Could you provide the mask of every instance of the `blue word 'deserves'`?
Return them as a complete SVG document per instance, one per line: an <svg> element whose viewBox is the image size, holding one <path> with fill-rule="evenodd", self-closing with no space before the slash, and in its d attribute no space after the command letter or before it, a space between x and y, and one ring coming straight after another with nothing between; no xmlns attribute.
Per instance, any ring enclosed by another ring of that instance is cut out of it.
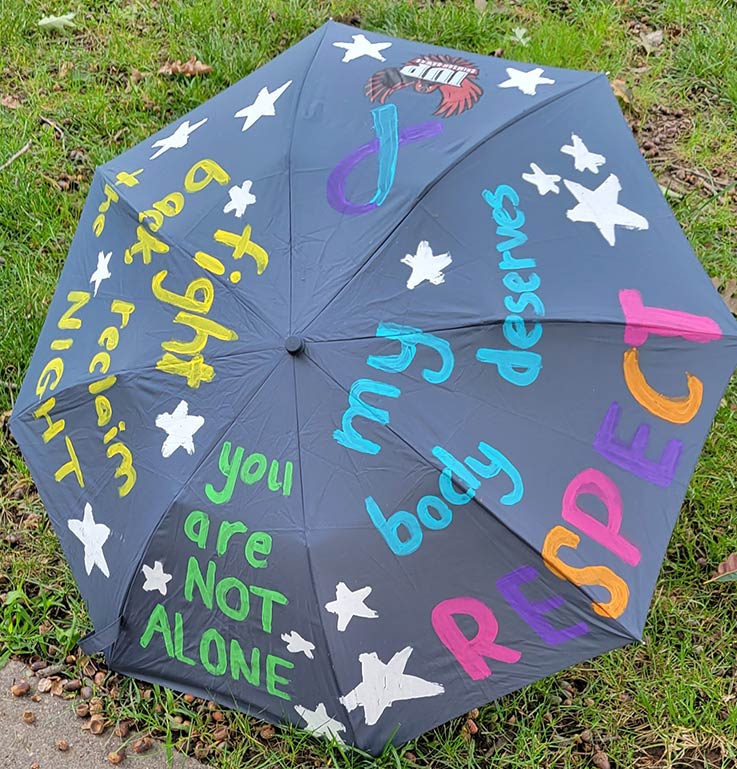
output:
<svg viewBox="0 0 737 769"><path fill-rule="evenodd" d="M535 317L545 316L545 307L535 292L540 287L540 278L534 271L525 278L517 271L536 268L535 258L518 258L512 255L512 250L525 244L529 238L520 230L525 222L525 214L518 208L519 196L515 189L503 183L493 192L484 188L482 196L492 209L492 216L497 225L496 234L509 239L496 244L496 250L502 254L502 260L498 265L500 269L507 271L502 282L511 293L505 297L504 304L509 313L503 323L503 335L515 349L505 350L482 348L478 350L476 356L479 361L496 365L499 373L506 381L518 386L528 386L536 380L542 367L542 355L529 350L541 339L543 330L540 322L534 322L528 330L526 319L520 315L527 307L531 307ZM505 199L511 203L512 213L505 206ZM520 294L516 299L512 294Z"/></svg>

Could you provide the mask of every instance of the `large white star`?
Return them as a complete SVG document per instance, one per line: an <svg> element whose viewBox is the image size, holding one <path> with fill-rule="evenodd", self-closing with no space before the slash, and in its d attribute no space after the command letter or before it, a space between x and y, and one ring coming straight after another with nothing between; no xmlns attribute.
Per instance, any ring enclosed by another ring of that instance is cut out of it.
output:
<svg viewBox="0 0 737 769"><path fill-rule="evenodd" d="M529 95L536 95L536 90L539 85L548 84L554 84L555 80L546 77L542 77L543 68L536 68L526 72L509 66L506 70L509 79L497 85L503 88L517 88L523 93Z"/></svg>
<svg viewBox="0 0 737 769"><path fill-rule="evenodd" d="M276 116L275 103L291 84L291 79L283 84L273 92L269 92L268 87L262 87L253 103L239 110L234 116L240 118L245 118L244 124L241 130L246 131L263 116Z"/></svg>
<svg viewBox="0 0 737 769"><path fill-rule="evenodd" d="M443 685L403 673L413 648L409 646L395 654L388 663L383 663L375 652L359 654L359 660L361 664L362 680L355 688L339 699L349 712L358 707L363 707L365 723L370 726L377 722L385 710L396 701L436 696L444 692Z"/></svg>
<svg viewBox="0 0 737 769"><path fill-rule="evenodd" d="M380 52L392 46L392 43L372 43L362 34L352 35L353 42L335 42L332 46L344 49L345 53L341 62L349 62L364 56L368 56L374 59L384 62L386 59Z"/></svg>
<svg viewBox="0 0 737 769"><path fill-rule="evenodd" d="M152 148L160 148L149 158L152 160L158 157L172 148L182 148L188 143L189 137L195 130L207 122L208 118L204 118L191 126L189 120L186 120L177 127L174 133L153 143Z"/></svg>
<svg viewBox="0 0 737 769"><path fill-rule="evenodd" d="M109 527L103 524L95 523L91 505L86 502L83 519L71 519L67 521L68 527L84 546L84 561L86 573L90 575L93 567L97 566L106 577L110 576L109 569L103 551L103 546L109 537L110 531Z"/></svg>
<svg viewBox="0 0 737 769"><path fill-rule="evenodd" d="M142 569L145 579L143 586L144 591L151 591L158 590L163 597L167 594L167 584L172 579L172 575L163 571L163 562L155 560L153 568L144 564Z"/></svg>
<svg viewBox="0 0 737 769"><path fill-rule="evenodd" d="M310 732L315 735L320 736L334 737L339 742L343 742L339 733L346 731L346 727L340 722L328 716L324 703L318 703L314 711L299 705L294 706L295 710L298 714L306 723L305 730Z"/></svg>
<svg viewBox="0 0 737 769"><path fill-rule="evenodd" d="M160 414L156 417L155 425L166 432L167 436L162 446L162 456L167 459L180 447L184 448L188 454L193 454L195 450L193 439L194 434L201 428L205 421L203 416L188 415L188 403L182 399L173 412Z"/></svg>
<svg viewBox="0 0 737 769"><path fill-rule="evenodd" d="M600 167L606 163L606 158L601 154L590 152L580 137L575 134L571 134L572 145L563 145L560 150L563 154L571 155L574 159L574 165L576 170L581 172L587 169L597 175Z"/></svg>
<svg viewBox="0 0 737 769"><path fill-rule="evenodd" d="M223 213L228 213L234 211L236 218L241 218L245 212L248 205L256 203L256 197L251 192L252 180L244 180L241 186L235 185L229 188L229 201L223 209Z"/></svg>
<svg viewBox="0 0 737 769"><path fill-rule="evenodd" d="M311 642L305 639L296 631L293 630L288 633L281 634L281 640L287 643L287 651L294 654L302 652L309 659L314 659L314 653L315 645Z"/></svg>
<svg viewBox="0 0 737 769"><path fill-rule="evenodd" d="M434 255L428 241L420 241L415 254L407 254L399 261L410 267L412 271L406 283L407 288L411 290L426 280L433 285L438 285L444 282L443 269L452 263L451 253L446 253Z"/></svg>
<svg viewBox="0 0 737 769"><path fill-rule="evenodd" d="M621 187L618 177L611 173L608 178L595 190L590 190L573 181L564 180L564 184L578 202L576 206L566 212L568 219L575 222L593 222L610 246L615 246L615 226L619 225L629 229L645 230L649 228L648 220L641 215L625 207L618 203L618 197Z"/></svg>
<svg viewBox="0 0 737 769"><path fill-rule="evenodd" d="M96 296L99 287L102 281L111 277L111 273L109 269L109 262L113 253L111 251L106 254L102 251L99 251L97 258L97 265L95 270L92 274L89 282L94 284L94 289L93 296Z"/></svg>
<svg viewBox="0 0 737 769"><path fill-rule="evenodd" d="M522 173L522 179L536 186L539 194L544 196L549 192L559 193L560 189L557 183L562 179L559 175L551 174L546 174L536 163L530 163L533 173Z"/></svg>
<svg viewBox="0 0 737 769"><path fill-rule="evenodd" d="M355 591L351 591L342 581L336 585L336 599L326 604L325 609L329 612L338 615L337 630L343 633L353 617L378 618L378 613L366 606L365 600L372 591L371 586L366 586Z"/></svg>

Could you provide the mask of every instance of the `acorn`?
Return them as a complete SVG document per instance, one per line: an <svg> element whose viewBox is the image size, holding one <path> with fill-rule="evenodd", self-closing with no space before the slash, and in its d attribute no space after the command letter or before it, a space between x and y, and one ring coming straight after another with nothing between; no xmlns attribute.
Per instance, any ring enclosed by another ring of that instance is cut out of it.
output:
<svg viewBox="0 0 737 769"><path fill-rule="evenodd" d="M134 753L139 754L147 752L153 746L153 742L152 738L148 737L142 737L134 742L132 748Z"/></svg>
<svg viewBox="0 0 737 769"><path fill-rule="evenodd" d="M120 764L124 760L125 756L125 750L122 746L115 751L110 752L107 757L108 762L114 765Z"/></svg>
<svg viewBox="0 0 737 769"><path fill-rule="evenodd" d="M22 720L27 724L33 724L36 719L35 715L32 711L28 710L23 712L22 716Z"/></svg>
<svg viewBox="0 0 737 769"><path fill-rule="evenodd" d="M28 694L30 690L30 684L26 681L19 681L18 683L14 683L11 687L11 694L15 697L19 697L24 696Z"/></svg>
<svg viewBox="0 0 737 769"><path fill-rule="evenodd" d="M82 687L82 682L78 679L73 679L64 682L62 686L63 690L67 692L74 692L80 690Z"/></svg>
<svg viewBox="0 0 737 769"><path fill-rule="evenodd" d="M130 730L129 723L126 721L122 721L115 727L114 731L114 735L122 739L126 738Z"/></svg>
<svg viewBox="0 0 737 769"><path fill-rule="evenodd" d="M75 711L76 715L81 718L84 718L88 716L90 711L88 703L80 703L76 706Z"/></svg>
<svg viewBox="0 0 737 769"><path fill-rule="evenodd" d="M68 751L70 746L68 742L64 739L60 739L56 741L56 747L59 751L64 752Z"/></svg>
<svg viewBox="0 0 737 769"><path fill-rule="evenodd" d="M101 735L105 730L106 726L103 714L95 714L91 716L89 724L89 729L91 733L97 735Z"/></svg>

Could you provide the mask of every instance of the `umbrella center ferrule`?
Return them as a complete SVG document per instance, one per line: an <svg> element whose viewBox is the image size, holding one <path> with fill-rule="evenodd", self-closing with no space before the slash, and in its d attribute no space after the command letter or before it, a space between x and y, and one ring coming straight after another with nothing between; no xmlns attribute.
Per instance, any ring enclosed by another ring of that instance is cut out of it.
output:
<svg viewBox="0 0 737 769"><path fill-rule="evenodd" d="M297 355L304 350L305 344L304 339L298 336L288 336L285 341L285 349L292 355Z"/></svg>

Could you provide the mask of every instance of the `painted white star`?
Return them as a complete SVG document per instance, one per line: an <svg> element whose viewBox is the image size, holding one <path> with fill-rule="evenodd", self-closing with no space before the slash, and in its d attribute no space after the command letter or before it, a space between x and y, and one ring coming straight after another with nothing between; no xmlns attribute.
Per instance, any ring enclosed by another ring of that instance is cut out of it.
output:
<svg viewBox="0 0 737 769"><path fill-rule="evenodd" d="M372 43L362 34L352 35L353 42L335 42L332 46L344 49L345 53L341 62L349 62L364 56L368 56L374 59L384 62L386 59L380 52L392 46L392 43Z"/></svg>
<svg viewBox="0 0 737 769"><path fill-rule="evenodd" d="M415 255L408 254L399 261L404 264L408 265L412 271L406 285L411 290L426 280L435 286L444 282L443 269L452 263L452 258L450 253L434 255L428 241L421 241L418 245Z"/></svg>
<svg viewBox="0 0 737 769"><path fill-rule="evenodd" d="M185 400L181 400L173 412L160 414L156 417L155 425L166 431L167 436L162 446L162 455L165 459L170 456L180 447L184 448L189 455L193 454L195 450L193 439L194 434L201 428L205 421L203 416L188 415L188 404Z"/></svg>
<svg viewBox="0 0 737 769"><path fill-rule="evenodd" d="M208 118L205 118L191 126L189 120L186 120L177 127L173 134L157 141L153 143L152 148L160 148L150 157L151 161L170 149L175 148L182 148L188 143L189 137L195 130L207 122Z"/></svg>
<svg viewBox="0 0 737 769"><path fill-rule="evenodd" d="M572 145L563 145L560 150L563 153L573 157L575 169L580 172L588 170L598 175L599 167L606 163L606 158L601 154L590 152L580 137L575 134L571 134Z"/></svg>
<svg viewBox="0 0 737 769"><path fill-rule="evenodd" d="M573 181L564 180L564 184L578 202L576 206L566 212L568 219L575 222L589 222L594 223L610 246L615 246L615 226L619 225L629 229L645 230L649 228L648 220L641 215L625 207L618 203L618 197L621 187L618 177L611 173L608 178L595 190L590 190Z"/></svg>
<svg viewBox="0 0 737 769"><path fill-rule="evenodd" d="M102 251L99 251L97 258L97 265L95 270L92 274L89 282L94 284L94 289L93 296L96 296L99 287L102 281L111 277L111 273L109 269L109 262L113 253L111 251L106 254Z"/></svg>
<svg viewBox="0 0 737 769"><path fill-rule="evenodd" d="M241 218L245 212L248 205L256 203L256 197L251 192L252 180L244 180L243 184L232 186L229 190L229 195L230 199L223 209L223 213L228 213L232 210L235 214L236 218Z"/></svg>
<svg viewBox="0 0 737 769"><path fill-rule="evenodd" d="M346 731L346 727L340 722L328 716L324 703L318 703L314 711L299 705L294 706L295 710L298 714L306 723L305 730L317 736L322 736L333 737L339 742L343 742L339 733Z"/></svg>
<svg viewBox="0 0 737 769"><path fill-rule="evenodd" d="M406 700L436 696L444 692L443 685L403 673L413 649L409 645L395 654L388 663L383 663L375 652L359 654L362 673L362 682L341 698L341 702L349 712L358 707L363 707L365 723L370 726L376 724L386 708L390 707L395 701Z"/></svg>
<svg viewBox="0 0 737 769"><path fill-rule="evenodd" d="M559 175L551 174L546 174L536 163L529 163L533 173L522 173L522 179L536 186L539 194L544 196L549 192L559 193L560 189L557 183L562 179Z"/></svg>
<svg viewBox="0 0 737 769"><path fill-rule="evenodd" d="M167 583L172 579L172 575L163 571L163 565L161 561L155 560L153 568L144 564L142 569L145 579L143 586L144 591L151 591L158 590L163 597L167 594Z"/></svg>
<svg viewBox="0 0 737 769"><path fill-rule="evenodd" d="M290 79L274 91L270 93L267 87L262 87L253 103L239 110L234 116L246 119L241 130L246 131L263 116L276 116L275 103L291 84Z"/></svg>
<svg viewBox="0 0 737 769"><path fill-rule="evenodd" d="M109 569L103 551L103 546L109 537L110 531L109 527L103 524L99 524L94 521L91 504L85 503L83 519L72 519L67 521L68 527L84 546L84 561L86 573L90 575L93 567L97 566L106 577L110 576Z"/></svg>
<svg viewBox="0 0 737 769"><path fill-rule="evenodd" d="M548 84L554 84L555 80L541 76L544 70L539 67L526 72L509 66L506 70L509 79L497 85L503 88L517 88L523 93L529 95L536 95L536 90L539 85Z"/></svg>
<svg viewBox="0 0 737 769"><path fill-rule="evenodd" d="M337 630L343 633L353 617L378 618L378 613L366 606L365 600L372 591L371 586L366 586L355 591L351 591L342 581L336 585L336 599L326 604L325 609L329 612L338 615Z"/></svg>
<svg viewBox="0 0 737 769"><path fill-rule="evenodd" d="M287 645L287 651L294 654L302 652L309 659L314 659L314 653L315 645L305 639L293 629L290 633L283 633L280 637Z"/></svg>

